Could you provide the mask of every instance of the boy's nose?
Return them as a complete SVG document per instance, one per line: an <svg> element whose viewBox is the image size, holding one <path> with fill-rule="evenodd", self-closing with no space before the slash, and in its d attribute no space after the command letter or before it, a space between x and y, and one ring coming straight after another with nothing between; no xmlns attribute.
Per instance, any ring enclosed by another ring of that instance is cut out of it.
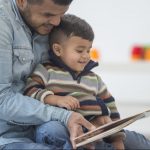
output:
<svg viewBox="0 0 150 150"><path fill-rule="evenodd" d="M84 58L89 58L91 56L87 53L86 53L81 56Z"/></svg>

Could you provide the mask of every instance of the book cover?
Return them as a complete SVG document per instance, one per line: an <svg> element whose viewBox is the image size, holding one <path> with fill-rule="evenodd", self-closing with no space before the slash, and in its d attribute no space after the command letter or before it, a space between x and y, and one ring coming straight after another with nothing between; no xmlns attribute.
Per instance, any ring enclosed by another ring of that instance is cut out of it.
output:
<svg viewBox="0 0 150 150"><path fill-rule="evenodd" d="M90 131L86 133L75 138L74 140L76 144L76 147L79 147L95 141L99 140L103 138L111 135L118 132L124 128L125 127L139 119L144 118L150 116L150 110L149 110L142 112L125 118L115 121L114 121L105 125L99 127L92 131Z"/></svg>

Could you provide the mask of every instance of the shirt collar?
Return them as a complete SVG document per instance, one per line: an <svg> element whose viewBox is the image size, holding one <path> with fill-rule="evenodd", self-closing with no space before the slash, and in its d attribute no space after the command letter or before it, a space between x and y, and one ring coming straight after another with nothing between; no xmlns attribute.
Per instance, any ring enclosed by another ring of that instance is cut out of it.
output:
<svg viewBox="0 0 150 150"><path fill-rule="evenodd" d="M16 0L12 0L12 5L15 16L17 21L23 26L25 27L23 28L26 28L28 32L32 33L31 32L31 30L30 29L24 21L20 13L17 5Z"/></svg>

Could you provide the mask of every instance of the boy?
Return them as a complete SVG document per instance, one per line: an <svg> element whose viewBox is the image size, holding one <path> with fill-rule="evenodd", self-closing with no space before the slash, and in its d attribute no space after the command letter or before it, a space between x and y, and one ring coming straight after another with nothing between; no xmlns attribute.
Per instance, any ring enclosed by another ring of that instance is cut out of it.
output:
<svg viewBox="0 0 150 150"><path fill-rule="evenodd" d="M50 44L49 57L49 61L43 64L39 64L36 68L31 76L28 80L28 83L25 89L25 94L41 101L47 104L72 110L79 112L87 119L91 122L96 126L99 126L120 118L119 114L116 107L114 99L111 95L107 89L105 84L99 76L90 70L99 64L90 59L90 51L94 37L93 31L90 25L85 21L73 15L67 15L63 16L61 22L59 26L54 28L51 33L49 38ZM124 132L121 131L109 137L109 141L113 144L116 149L124 149L123 140L125 136ZM68 142L66 148L70 148Z"/></svg>

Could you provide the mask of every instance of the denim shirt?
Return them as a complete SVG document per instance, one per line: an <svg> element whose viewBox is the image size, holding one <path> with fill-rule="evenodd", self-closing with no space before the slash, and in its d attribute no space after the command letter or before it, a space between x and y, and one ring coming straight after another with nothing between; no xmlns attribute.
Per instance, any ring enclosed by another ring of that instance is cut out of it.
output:
<svg viewBox="0 0 150 150"><path fill-rule="evenodd" d="M14 142L26 142L33 138L33 126L38 125L51 120L58 120L66 124L72 112L63 109L47 105L27 96L23 96L22 93L25 84L25 80L30 74L34 68L37 63L41 63L48 58L47 49L48 51L48 40L47 36L42 36L36 34L32 35L31 31L23 21L19 13L15 0L0 0L0 62L0 145L2 145Z"/></svg>

